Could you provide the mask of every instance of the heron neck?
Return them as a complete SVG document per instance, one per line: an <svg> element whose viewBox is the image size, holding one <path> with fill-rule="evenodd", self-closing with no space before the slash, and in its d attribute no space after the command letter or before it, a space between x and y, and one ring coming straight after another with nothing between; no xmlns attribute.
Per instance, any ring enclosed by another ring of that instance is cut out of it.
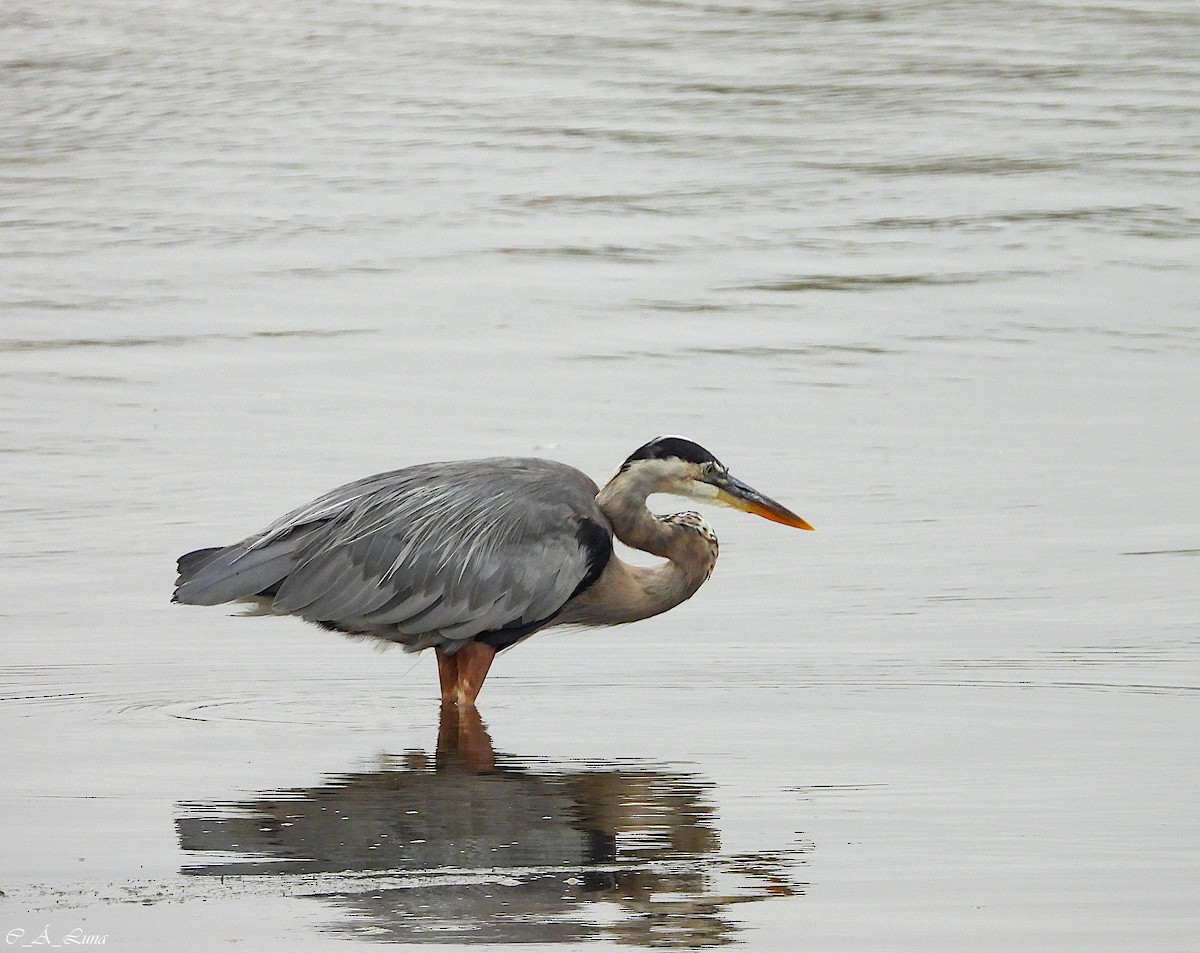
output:
<svg viewBox="0 0 1200 953"><path fill-rule="evenodd" d="M690 598L708 578L715 563L715 551L700 534L684 526L656 518L646 507L646 498L655 488L623 472L613 479L597 496L598 504L610 522L617 539L629 547L662 557L667 561L652 567L641 567L624 562L614 553L600 579L577 599L574 612L569 606L562 622L584 621L590 624L614 624L639 620L664 612Z"/></svg>
<svg viewBox="0 0 1200 953"><path fill-rule="evenodd" d="M675 556L678 527L665 523L653 515L647 507L647 499L657 488L654 481L635 472L623 471L610 480L597 496L597 504L608 519L617 538L627 546L671 560Z"/></svg>

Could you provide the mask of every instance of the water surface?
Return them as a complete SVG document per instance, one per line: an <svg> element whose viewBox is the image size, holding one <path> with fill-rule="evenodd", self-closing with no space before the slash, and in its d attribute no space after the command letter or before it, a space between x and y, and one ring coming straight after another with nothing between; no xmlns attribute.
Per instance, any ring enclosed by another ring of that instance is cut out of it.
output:
<svg viewBox="0 0 1200 953"><path fill-rule="evenodd" d="M1188 2L574 2L406 4L16 3L0 14L0 502L0 732L7 741L0 793L0 929L107 935L109 949L207 949L225 940L302 950L373 943L744 944L753 949L928 949L1191 950L1200 931L1200 783L1191 756L1200 722L1200 516L1198 146L1200 13ZM236 539L342 481L424 460L504 454L549 455L603 480L634 447L658 433L685 433L818 527L809 535L723 511L706 514L722 539L714 578L683 608L621 631L541 634L498 662L482 699L487 743L441 743L433 660L378 652L295 622L168 605L176 555Z"/></svg>

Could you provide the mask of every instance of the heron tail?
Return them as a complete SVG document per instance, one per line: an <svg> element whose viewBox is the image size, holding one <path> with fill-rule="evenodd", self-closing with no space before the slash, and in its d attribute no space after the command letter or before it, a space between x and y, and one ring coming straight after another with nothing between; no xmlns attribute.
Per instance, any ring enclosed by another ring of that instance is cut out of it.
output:
<svg viewBox="0 0 1200 953"><path fill-rule="evenodd" d="M191 574L208 561L213 555L222 551L222 547L212 547L193 551L180 556L177 562L177 570L181 577Z"/></svg>
<svg viewBox="0 0 1200 953"><path fill-rule="evenodd" d="M278 540L266 546L255 548L247 540L227 547L204 548L185 554L178 559L178 576L172 602L194 605L214 605L257 597L273 597L282 581L295 566L298 540L293 537Z"/></svg>

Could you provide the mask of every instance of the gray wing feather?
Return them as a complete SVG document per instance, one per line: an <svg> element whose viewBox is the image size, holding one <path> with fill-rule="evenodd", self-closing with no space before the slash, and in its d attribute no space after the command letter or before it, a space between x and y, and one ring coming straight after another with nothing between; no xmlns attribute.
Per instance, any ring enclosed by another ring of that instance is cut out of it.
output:
<svg viewBox="0 0 1200 953"><path fill-rule="evenodd" d="M277 537L266 546L254 547L246 541L216 552L214 556L190 570L181 565L181 574L174 597L177 602L199 605L213 605L248 598L270 587L286 575L295 564L296 554L314 534L313 528L299 527L290 533Z"/></svg>
<svg viewBox="0 0 1200 953"><path fill-rule="evenodd" d="M340 488L296 510L203 566L204 584L181 578L177 599L190 602L203 595L207 604L252 596L274 587L272 609L354 632L366 632L418 647L447 640L460 640L501 628L533 625L553 617L594 567L595 555L580 542L580 522L590 520L612 533L594 500L599 488L582 473L564 465L539 459L499 458L419 466L374 476Z"/></svg>

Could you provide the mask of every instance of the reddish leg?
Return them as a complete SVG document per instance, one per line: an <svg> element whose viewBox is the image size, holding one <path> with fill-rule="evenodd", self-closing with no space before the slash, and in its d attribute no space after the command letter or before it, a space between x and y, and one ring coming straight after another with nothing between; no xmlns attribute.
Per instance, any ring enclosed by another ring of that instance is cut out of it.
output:
<svg viewBox="0 0 1200 953"><path fill-rule="evenodd" d="M458 665L457 656L447 654L441 646L437 646L435 650L437 661L442 703L454 702L458 678Z"/></svg>
<svg viewBox="0 0 1200 953"><path fill-rule="evenodd" d="M435 650L438 661L439 677L442 701L466 707L473 707L496 652L494 648L483 643L472 641L464 644L453 654L447 654L440 645Z"/></svg>
<svg viewBox="0 0 1200 953"><path fill-rule="evenodd" d="M456 653L458 664L457 693L457 703L461 706L474 707L476 699L481 689L491 664L496 654L496 649L481 642L472 641L467 643Z"/></svg>

